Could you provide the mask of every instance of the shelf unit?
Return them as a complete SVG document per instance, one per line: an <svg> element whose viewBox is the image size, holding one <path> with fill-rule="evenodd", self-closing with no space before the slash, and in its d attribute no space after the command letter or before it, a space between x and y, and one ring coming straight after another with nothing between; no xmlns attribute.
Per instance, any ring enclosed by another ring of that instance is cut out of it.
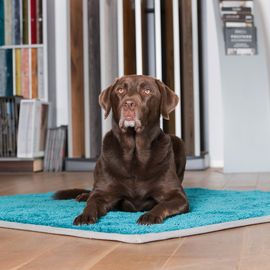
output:
<svg viewBox="0 0 270 270"><path fill-rule="evenodd" d="M4 45L0 46L0 50L5 50L10 49L12 50L13 68L13 95L16 95L17 86L16 85L15 55L16 49L29 49L29 57L28 61L29 69L29 87L30 99L32 96L32 56L31 49L42 49L42 55L41 62L38 58L38 51L37 54L37 63L42 62L42 92L40 93L37 85L37 90L39 94L38 97L41 101L47 102L49 101L48 92L48 50L47 27L47 0L42 0L42 43L32 44L31 27L31 0L27 0L28 10L28 44L18 44ZM0 162L14 162L15 165L17 161L18 162L29 162L34 160L37 158L29 158L7 157L1 157ZM22 21L23 21L22 16L23 0L19 1L21 9L20 16L20 28L23 32L23 28ZM38 13L37 15L37 23L38 21ZM14 3L12 0L12 4Z"/></svg>
<svg viewBox="0 0 270 270"><path fill-rule="evenodd" d="M7 45L0 46L0 49L12 49L13 58L13 62L14 63L15 59L15 49L35 49L42 48L43 54L43 96L38 97L44 101L48 102L48 55L47 32L47 0L42 0L42 17L43 21L42 26L42 40L43 40L42 44L31 44L31 15L30 17L31 11L31 0L28 0L28 36L29 44L25 44ZM31 54L29 54L29 78L30 98L32 95L32 84L31 67L32 63L31 58ZM16 85L15 76L13 76L13 94L16 95ZM16 66L13 64L13 70ZM22 1L20 1L21 6L22 8ZM15 74L14 69L12 73ZM20 15L22 16L22 12Z"/></svg>

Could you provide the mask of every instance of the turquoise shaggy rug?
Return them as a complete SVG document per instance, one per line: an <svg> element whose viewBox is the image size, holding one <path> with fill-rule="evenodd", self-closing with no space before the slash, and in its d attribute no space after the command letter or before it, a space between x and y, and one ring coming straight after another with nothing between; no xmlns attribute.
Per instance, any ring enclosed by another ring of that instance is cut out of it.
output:
<svg viewBox="0 0 270 270"><path fill-rule="evenodd" d="M254 191L238 191L198 189L185 189L190 203L190 212L185 214L179 215L166 219L164 223L156 225L146 226L136 224L137 220L142 213L118 212L110 212L93 225L75 226L72 224L75 217L82 212L85 205L84 201L80 203L73 200L56 201L51 198L53 193L37 194L32 194L9 196L0 196L0 227L3 227L60 234L99 239L114 240L133 243L140 243L203 233L270 221L270 192Z"/></svg>

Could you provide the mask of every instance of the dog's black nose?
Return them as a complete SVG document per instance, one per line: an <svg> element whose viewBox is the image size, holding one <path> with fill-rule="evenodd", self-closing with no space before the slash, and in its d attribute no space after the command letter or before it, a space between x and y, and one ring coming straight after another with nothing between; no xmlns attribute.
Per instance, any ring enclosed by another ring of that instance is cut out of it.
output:
<svg viewBox="0 0 270 270"><path fill-rule="evenodd" d="M136 103L132 100L126 100L123 105L123 106L125 110L129 110L134 111L136 107Z"/></svg>

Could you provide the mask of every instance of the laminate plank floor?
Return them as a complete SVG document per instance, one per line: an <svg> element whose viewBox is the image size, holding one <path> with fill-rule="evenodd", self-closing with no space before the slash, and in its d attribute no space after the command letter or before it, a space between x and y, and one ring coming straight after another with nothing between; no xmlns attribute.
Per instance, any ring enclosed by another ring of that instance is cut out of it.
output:
<svg viewBox="0 0 270 270"><path fill-rule="evenodd" d="M169 269L208 270L225 269L231 270L236 269L245 270L252 269L257 270L270 269L270 224L261 224L206 234L143 244L128 244L110 241L93 240L31 232L7 229L0 229L0 269L7 270L23 269L32 270L54 269L61 270L82 270L86 269L103 270L147 269L164 270ZM47 173L25 174L17 173L9 174L0 172L0 195L47 192L70 188L91 188L94 176L90 173L65 173ZM230 189L245 190L256 189L270 191L270 173L234 174L224 174L221 169L211 169L204 171L186 172L184 184L185 187L200 187L218 189Z"/></svg>

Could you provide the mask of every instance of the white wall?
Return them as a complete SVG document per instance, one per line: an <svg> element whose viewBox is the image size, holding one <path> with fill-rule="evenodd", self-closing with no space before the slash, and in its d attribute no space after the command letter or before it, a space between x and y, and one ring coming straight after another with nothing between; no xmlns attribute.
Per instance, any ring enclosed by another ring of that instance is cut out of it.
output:
<svg viewBox="0 0 270 270"><path fill-rule="evenodd" d="M223 130L224 124L222 102L221 82L220 73L220 65L219 60L217 36L214 11L212 1L202 1L203 7L203 35L204 57L203 55L204 63L204 68L205 110L205 116L206 130L205 134L206 140L206 145L209 150L211 167L223 167L224 163L224 135L223 137L224 129ZM264 32L266 37L269 59L270 62L270 15L269 17L270 9L270 0L257 0L258 5L262 13L264 26Z"/></svg>

